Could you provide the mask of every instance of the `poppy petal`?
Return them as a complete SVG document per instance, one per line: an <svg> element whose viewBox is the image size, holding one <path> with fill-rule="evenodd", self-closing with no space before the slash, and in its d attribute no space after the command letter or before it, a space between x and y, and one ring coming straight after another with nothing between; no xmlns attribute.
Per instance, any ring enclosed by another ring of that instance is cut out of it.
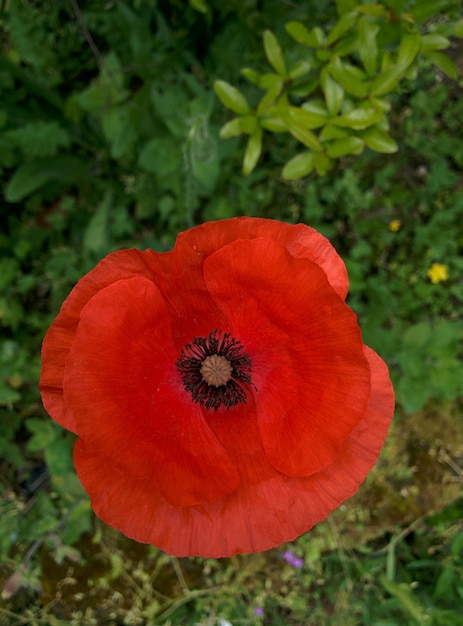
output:
<svg viewBox="0 0 463 626"><path fill-rule="evenodd" d="M133 276L152 276L146 265L149 254L134 250L122 250L109 255L97 264L93 270L80 279L63 304L59 313L45 336L42 347L42 368L39 386L42 396L44 407L55 420L70 431L76 432L76 427L72 414L66 413L63 403L63 393L62 384L65 361L73 343L82 308L99 290L116 281Z"/></svg>
<svg viewBox="0 0 463 626"><path fill-rule="evenodd" d="M292 540L325 518L341 503L353 495L375 463L392 419L394 404L394 395L385 364L372 350L365 348L365 355L370 365L372 376L372 390L367 412L349 436L336 460L323 471L307 478L291 478L275 471L269 479L250 485L243 485L241 489L217 501L203 505L181 508L172 506L144 480L136 480L116 467L108 484L107 477L107 463L92 445L79 440L76 445L74 457L79 477L92 498L92 506L99 517L137 541L148 543L177 556L227 557L235 554L263 551Z"/></svg>
<svg viewBox="0 0 463 626"><path fill-rule="evenodd" d="M175 365L178 353L173 342L169 316L162 296L153 282L143 277L133 277L112 284L98 292L83 308L75 339L66 362L64 378L64 391L67 404L73 414L79 436L85 441L91 441L109 466L116 467L134 479L149 479L152 492L155 485L171 504L186 506L216 499L236 489L239 484L238 472L205 420L202 408L192 403L191 398L184 390Z"/></svg>
<svg viewBox="0 0 463 626"><path fill-rule="evenodd" d="M305 476L321 470L334 460L348 435L365 413L370 391L370 370L364 355L361 334L354 314L328 283L325 273L315 264L307 260L293 258L285 248L264 237L250 241L238 241L223 247L204 261L205 283L211 295L232 325L234 335L239 337L250 356L255 371L253 382L257 388L255 400L262 441L269 461L278 470L290 476Z"/></svg>
<svg viewBox="0 0 463 626"><path fill-rule="evenodd" d="M221 312L216 306L210 297L204 284L202 269L203 256L194 250L191 256L181 256L174 251L170 254L154 255L150 257L149 266L153 273L153 280L162 294L170 317L172 328L172 334L176 347L180 350L196 336L206 336L215 328L227 329L228 323Z"/></svg>
<svg viewBox="0 0 463 626"><path fill-rule="evenodd" d="M347 271L344 263L330 242L316 230L304 224L291 225L275 220L260 218L239 217L230 219L209 222L179 234L175 246L175 253L186 262L197 263L198 257L205 259L213 252L228 244L241 239L253 239L261 237L265 237L270 239L286 248L291 255L297 258L305 258L319 265L325 273L331 285L341 298L345 299L348 289L348 280Z"/></svg>
<svg viewBox="0 0 463 626"><path fill-rule="evenodd" d="M368 360L371 372L372 390L366 414L353 431L345 443L340 454L333 464L329 466L323 471L313 477L319 499L318 512L317 507L313 508L313 525L324 518L344 501L356 493L359 486L376 463L394 414L394 393L386 364L373 350L364 346L365 355ZM309 494L304 496L307 508L309 505ZM314 506L314 500L310 498L310 506Z"/></svg>

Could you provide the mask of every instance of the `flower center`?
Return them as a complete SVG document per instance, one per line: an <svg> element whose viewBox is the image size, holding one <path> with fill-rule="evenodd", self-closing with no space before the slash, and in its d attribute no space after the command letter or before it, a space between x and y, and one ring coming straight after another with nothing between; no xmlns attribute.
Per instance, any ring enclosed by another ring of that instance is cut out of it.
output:
<svg viewBox="0 0 463 626"><path fill-rule="evenodd" d="M251 362L241 343L226 333L214 329L207 337L195 337L190 344L185 345L176 364L177 369L180 373L185 390L190 393L193 401L202 405L207 409L217 409L224 405L227 409L239 403L246 402L248 387L251 383Z"/></svg>
<svg viewBox="0 0 463 626"><path fill-rule="evenodd" d="M216 387L226 384L232 378L232 367L229 361L225 357L215 354L207 357L202 364L200 370L203 380L209 385Z"/></svg>

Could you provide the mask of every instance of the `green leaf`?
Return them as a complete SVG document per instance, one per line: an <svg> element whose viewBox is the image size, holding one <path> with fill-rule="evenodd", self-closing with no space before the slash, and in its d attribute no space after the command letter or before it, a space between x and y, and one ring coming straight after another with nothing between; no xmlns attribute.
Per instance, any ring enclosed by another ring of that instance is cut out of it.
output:
<svg viewBox="0 0 463 626"><path fill-rule="evenodd" d="M280 116L289 132L297 139L307 147L315 151L321 151L322 147L315 134L312 132L302 124L296 121L289 110L281 110Z"/></svg>
<svg viewBox="0 0 463 626"><path fill-rule="evenodd" d="M37 72L37 76L45 74L46 68L57 67L58 61L54 47L47 45L50 41L46 35L46 29L41 24L41 7L36 6L32 3L13 2L8 6L8 10L2 11L2 19L7 23L10 40L8 56L16 59L19 65L26 61L25 65L30 64ZM3 5L1 9L7 9Z"/></svg>
<svg viewBox="0 0 463 626"><path fill-rule="evenodd" d="M341 128L335 126L330 123L328 123L322 130L319 137L325 141L329 141L335 139L342 139L350 136L348 131Z"/></svg>
<svg viewBox="0 0 463 626"><path fill-rule="evenodd" d="M308 74L311 68L311 64L305 60L300 60L290 67L289 76L293 81L299 79Z"/></svg>
<svg viewBox="0 0 463 626"><path fill-rule="evenodd" d="M64 187L71 184L75 184L83 178L88 169L88 165L76 157L69 155L58 156L28 161L19 166L8 183L5 192L5 197L8 202L17 202L36 191L50 181L57 181Z"/></svg>
<svg viewBox="0 0 463 626"><path fill-rule="evenodd" d="M226 139L244 134L251 134L256 130L257 120L255 116L248 115L233 119L225 124L220 130L219 134L221 138Z"/></svg>
<svg viewBox="0 0 463 626"><path fill-rule="evenodd" d="M209 10L209 8L205 0L189 0L189 4L193 7L192 8L199 12L203 14L208 14Z"/></svg>
<svg viewBox="0 0 463 626"><path fill-rule="evenodd" d="M451 0L430 0L422 2L424 1L417 2L416 6L412 7L408 12L412 15L416 22L422 22L435 15L446 10L451 7L455 3Z"/></svg>
<svg viewBox="0 0 463 626"><path fill-rule="evenodd" d="M260 157L262 149L262 130L259 126L253 134L249 137L244 155L242 171L245 176L249 175L254 169Z"/></svg>
<svg viewBox="0 0 463 626"><path fill-rule="evenodd" d="M13 389L5 382L0 378L0 406L8 406L21 399L21 393L14 389ZM2 318L2 303L0 299L0 321Z"/></svg>
<svg viewBox="0 0 463 626"><path fill-rule="evenodd" d="M313 170L314 166L313 159L314 153L307 151L293 157L284 167L282 173L282 177L287 180L295 180L307 176Z"/></svg>
<svg viewBox="0 0 463 626"><path fill-rule="evenodd" d="M360 134L360 136L368 147L373 150L380 153L393 153L397 151L398 147L394 140L384 131L380 127L374 126L364 130Z"/></svg>
<svg viewBox="0 0 463 626"><path fill-rule="evenodd" d="M389 17L389 11L387 7L380 4L375 4L371 3L373 4L359 5L356 6L356 11L361 14L376 18L381 17ZM386 3L390 6L391 2L390 1ZM397 9L395 13L399 12Z"/></svg>
<svg viewBox="0 0 463 626"><path fill-rule="evenodd" d="M110 52L103 60L98 79L86 89L78 94L76 99L82 109L95 115L100 115L102 111L106 110L110 107L127 99L128 93L124 86L125 76L122 66L118 57L114 52Z"/></svg>
<svg viewBox="0 0 463 626"><path fill-rule="evenodd" d="M263 37L265 54L271 66L272 66L276 73L283 77L286 77L286 67L281 48L279 43L274 34L270 30L265 30Z"/></svg>
<svg viewBox="0 0 463 626"><path fill-rule="evenodd" d="M343 127L347 127L356 130L361 130L378 123L383 120L385 114L381 111L373 108L358 108L350 111L331 120L332 124Z"/></svg>
<svg viewBox="0 0 463 626"><path fill-rule="evenodd" d="M336 0L336 8L339 15L343 15L345 13L353 10L357 8L358 2L357 0Z"/></svg>
<svg viewBox="0 0 463 626"><path fill-rule="evenodd" d="M325 38L322 30L318 26L309 31L302 23L294 21L286 24L285 28L288 33L295 41L308 47L316 48L322 46Z"/></svg>
<svg viewBox="0 0 463 626"><path fill-rule="evenodd" d="M104 134L110 146L110 154L114 159L118 159L125 155L133 146L137 138L137 133L135 121L133 118L132 110L130 106L124 103L110 108L103 112L102 119L102 126Z"/></svg>
<svg viewBox="0 0 463 626"><path fill-rule="evenodd" d="M420 410L431 396L431 391L428 384L403 377L398 382L395 387L397 402L404 408L405 412L409 414Z"/></svg>
<svg viewBox="0 0 463 626"><path fill-rule="evenodd" d="M419 32L414 32L416 33L407 34L402 37L397 56L397 64L408 68L415 59L420 50L421 44L421 36Z"/></svg>
<svg viewBox="0 0 463 626"><path fill-rule="evenodd" d="M31 162L26 162L17 169L7 186L5 196L7 201L12 202L16 202L29 195L44 185L50 178L50 171L44 167L42 162L33 161Z"/></svg>
<svg viewBox="0 0 463 626"><path fill-rule="evenodd" d="M430 338L436 349L438 350L444 346L458 347L463 331L463 322L442 320L433 324L433 330Z"/></svg>
<svg viewBox="0 0 463 626"><path fill-rule="evenodd" d="M421 36L421 52L447 49L451 43L448 38L443 36L436 33L429 33Z"/></svg>
<svg viewBox="0 0 463 626"><path fill-rule="evenodd" d="M332 55L336 55L340 57L348 57L352 58L352 55L356 56L358 51L359 45L358 34L355 32L348 34L337 42L332 50L332 54L330 54L330 59ZM329 63L329 58L327 60Z"/></svg>
<svg viewBox="0 0 463 626"><path fill-rule="evenodd" d="M35 122L31 122L19 128L4 133L4 137L16 143L28 158L53 156L58 152L59 148L66 148L70 145L70 140L66 131L55 121L50 122L39 121Z"/></svg>
<svg viewBox="0 0 463 626"><path fill-rule="evenodd" d="M262 117L259 121L261 127L272 132L287 132L287 128L281 118L276 114L277 108L273 109L269 109L269 117Z"/></svg>
<svg viewBox="0 0 463 626"><path fill-rule="evenodd" d="M454 535L452 539L450 549L450 553L453 557L457 557L460 553L463 553L463 531L461 531Z"/></svg>
<svg viewBox="0 0 463 626"><path fill-rule="evenodd" d="M32 435L27 444L27 449L30 451L43 450L55 439L56 435L52 420L36 418L30 418L25 420L27 428L32 434Z"/></svg>
<svg viewBox="0 0 463 626"><path fill-rule="evenodd" d="M371 96L378 96L386 94L392 91L401 79L405 76L407 69L404 65L395 65L378 75L376 79L372 82L370 92Z"/></svg>
<svg viewBox="0 0 463 626"><path fill-rule="evenodd" d="M283 113L289 113L289 115L298 125L312 129L318 128L322 126L327 123L328 117L325 115L321 115L310 111L304 108L293 107L289 107L285 109L284 108Z"/></svg>
<svg viewBox="0 0 463 626"><path fill-rule="evenodd" d="M333 116L337 115L342 105L344 98L344 89L329 75L327 67L322 69L320 76L320 84L326 100L326 105L330 115Z"/></svg>
<svg viewBox="0 0 463 626"><path fill-rule="evenodd" d="M188 96L183 90L176 88L167 89L163 91L158 88L158 83L152 82L150 90L150 102L156 114L168 128L171 134L175 136L179 141L183 141L187 130L186 118L190 115L189 106L192 102Z"/></svg>
<svg viewBox="0 0 463 626"><path fill-rule="evenodd" d="M425 346L431 335L431 327L429 323L425 322L421 322L414 325L407 329L403 335L403 343L404 347L413 349L420 348Z"/></svg>
<svg viewBox="0 0 463 626"><path fill-rule="evenodd" d="M117 54L112 50L104 59L101 67L99 80L104 87L115 90L121 95L121 91L123 91L124 87L126 73Z"/></svg>
<svg viewBox="0 0 463 626"><path fill-rule="evenodd" d="M420 33L403 35L399 49L397 59L397 63L384 71L371 83L370 94L373 96L378 96L392 91L398 83L406 74L409 67L416 57L420 49L421 43Z"/></svg>
<svg viewBox="0 0 463 626"><path fill-rule="evenodd" d="M329 62L333 55L333 51L323 48L318 48L315 54L317 60L321 62L321 64L325 64Z"/></svg>
<svg viewBox="0 0 463 626"><path fill-rule="evenodd" d="M68 442L65 439L56 437L48 443L45 448L45 460L52 476L53 477L65 477L73 471L72 453Z"/></svg>
<svg viewBox="0 0 463 626"><path fill-rule="evenodd" d="M463 38L463 19L460 19L453 24L452 30L452 34L456 37Z"/></svg>
<svg viewBox="0 0 463 626"><path fill-rule="evenodd" d="M298 98L306 98L317 89L319 85L319 81L318 76L311 75L303 79L297 81L290 86L290 94Z"/></svg>
<svg viewBox="0 0 463 626"><path fill-rule="evenodd" d="M345 32L350 30L358 17L357 12L353 11L352 12L344 13L335 25L331 30L327 37L326 44L329 46L338 40Z"/></svg>
<svg viewBox="0 0 463 626"><path fill-rule="evenodd" d="M2 297L0 294L0 322L1 326L17 330L18 326L24 322L24 311L18 298L13 295L14 292L10 292L7 297ZM8 394L6 395L10 396L13 394ZM9 383L7 387L10 387Z"/></svg>
<svg viewBox="0 0 463 626"><path fill-rule="evenodd" d="M358 24L359 36L358 47L358 51L363 65L369 78L375 75L376 70L378 50L377 41L377 35L380 27L377 24L373 23L366 17L360 17Z"/></svg>
<svg viewBox="0 0 463 626"><path fill-rule="evenodd" d="M216 146L214 141L208 142L207 151L208 157L203 154L199 148L197 156L195 156L196 152L193 148L191 152L192 158L192 168L195 180L197 184L198 194L210 196L215 188L220 172L219 160L217 156Z"/></svg>
<svg viewBox="0 0 463 626"><path fill-rule="evenodd" d="M339 158L351 154L360 154L363 150L364 146L364 142L358 137L352 137L336 140L331 143L326 150L327 156L333 158Z"/></svg>
<svg viewBox="0 0 463 626"><path fill-rule="evenodd" d="M306 26L301 23L296 21L291 21L293 22L286 23L285 28L287 32L296 42L307 45L312 45L305 42L310 41L310 33ZM316 44L312 44L314 48Z"/></svg>
<svg viewBox="0 0 463 626"><path fill-rule="evenodd" d="M450 564L446 564L443 568L441 572L436 581L433 593L433 599L436 600L445 599L449 594L449 590L452 586L458 579L454 567Z"/></svg>
<svg viewBox="0 0 463 626"><path fill-rule="evenodd" d="M328 118L329 118L329 114L328 110L324 101L320 100L312 100L304 102L300 107L311 113Z"/></svg>
<svg viewBox="0 0 463 626"><path fill-rule="evenodd" d="M119 28L126 33L125 42L129 43L130 49L123 52L133 55L133 61L142 63L146 58L152 54L152 40L149 22L144 17L143 13L129 8L128 3L119 2L114 8L118 13L121 19Z"/></svg>
<svg viewBox="0 0 463 626"><path fill-rule="evenodd" d="M365 82L366 74L356 67L346 63L343 63L339 57L334 57L328 66L328 70L330 74L339 85L348 93L358 98L364 98L368 93L368 84Z"/></svg>
<svg viewBox="0 0 463 626"><path fill-rule="evenodd" d="M258 72L250 68L241 68L240 72L249 82L253 84L258 85L260 84L261 76Z"/></svg>
<svg viewBox="0 0 463 626"><path fill-rule="evenodd" d="M448 56L441 52L430 51L422 53L427 58L440 70L453 80L456 80L458 77L458 70L453 60Z"/></svg>
<svg viewBox="0 0 463 626"><path fill-rule="evenodd" d="M273 73L268 73L261 75L259 83L259 87L267 91L273 89L277 89L277 85L279 88L277 93L274 97L279 93L285 81L276 73L272 72Z"/></svg>
<svg viewBox="0 0 463 626"><path fill-rule="evenodd" d="M156 175L162 178L180 170L181 164L181 154L179 145L172 137L166 138L159 137L151 140L144 146L140 153L138 160L139 167L145 171Z"/></svg>
<svg viewBox="0 0 463 626"><path fill-rule="evenodd" d="M387 578L383 575L379 575L379 581L388 593L394 597L406 612L419 624L425 624L427 620L426 611L424 607L419 602L417 598L415 598L408 585L403 583L399 584Z"/></svg>
<svg viewBox="0 0 463 626"><path fill-rule="evenodd" d="M282 90L284 85L284 81L277 75L273 75L277 80L273 81L271 86L264 95L261 99L257 107L257 115L260 116L268 113L270 109L274 106L276 100L280 94Z"/></svg>
<svg viewBox="0 0 463 626"><path fill-rule="evenodd" d="M388 100L384 98L380 98L370 97L369 100L370 104L375 108L386 113L390 112L391 108L391 104Z"/></svg>
<svg viewBox="0 0 463 626"><path fill-rule="evenodd" d="M322 152L314 153L314 165L317 172L320 176L325 175L330 168L332 164L332 162L328 156Z"/></svg>
<svg viewBox="0 0 463 626"><path fill-rule="evenodd" d="M66 523L60 531L60 537L67 546L71 545L77 541L84 533L91 531L93 515L91 510L89 498L83 497L80 502L78 501L74 501L68 514L66 521ZM78 492L75 497L82 497ZM69 475L66 483L69 483Z"/></svg>
<svg viewBox="0 0 463 626"><path fill-rule="evenodd" d="M109 190L91 218L84 232L83 239L83 245L84 249L98 254L107 250L109 245L109 216L113 201L113 195L111 190Z"/></svg>
<svg viewBox="0 0 463 626"><path fill-rule="evenodd" d="M16 258L9 257L5 257L0 259L0 291L2 291L9 285L13 283L13 279L16 278L20 266Z"/></svg>
<svg viewBox="0 0 463 626"><path fill-rule="evenodd" d="M216 80L213 85L215 93L222 103L225 106L237 114L245 115L250 112L250 108L244 95L237 89L225 81L221 80Z"/></svg>

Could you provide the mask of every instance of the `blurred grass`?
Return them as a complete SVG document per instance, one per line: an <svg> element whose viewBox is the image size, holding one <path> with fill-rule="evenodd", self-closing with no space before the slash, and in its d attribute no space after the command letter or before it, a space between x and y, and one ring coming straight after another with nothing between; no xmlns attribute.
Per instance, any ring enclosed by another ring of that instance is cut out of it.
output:
<svg viewBox="0 0 463 626"><path fill-rule="evenodd" d="M262 63L260 35L266 27L280 33L286 21L297 19L313 25L334 19L334 2L291 7L279 2L208 2L213 12L205 16L183 2L103 2L59 3L25 1L0 4L0 172L3 202L0 208L0 587L6 585L0 604L0 624L145 624L398 626L420 624L460 626L463 597L463 502L461 498L463 443L461 382L463 205L462 88L423 63L421 78L403 85L395 96L392 134L401 147L396 156L367 153L343 160L325 177L287 183L278 174L294 147L270 138L266 158L248 179L240 174L241 151L235 141L220 142L217 131L227 118L211 91L214 78L236 81L241 66ZM358 314L366 342L388 359L398 394L398 412L379 463L357 495L324 522L292 544L268 552L222 560L177 559L131 541L95 520L72 466L72 439L46 417L37 390L41 338L72 286L98 259L115 249L130 246L168 250L179 230L202 221L236 215L260 216L310 224L328 236L346 260L351 280L350 303ZM434 262L447 266L448 278L434 285L427 275ZM283 556L288 548L305 561L301 568L292 567ZM463 65L459 46L452 50L458 66Z"/></svg>

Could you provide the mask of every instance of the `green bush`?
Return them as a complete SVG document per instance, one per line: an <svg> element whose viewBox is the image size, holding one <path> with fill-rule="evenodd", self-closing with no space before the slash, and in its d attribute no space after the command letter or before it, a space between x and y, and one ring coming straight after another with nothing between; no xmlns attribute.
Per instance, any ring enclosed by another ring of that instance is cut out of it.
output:
<svg viewBox="0 0 463 626"><path fill-rule="evenodd" d="M366 147L378 152L388 154L397 152L398 146L389 133L389 117L392 97L397 94L400 82L405 78L414 79L417 75L419 58L428 59L452 79L457 78L457 69L451 58L441 51L451 47L451 37L463 36L463 24L459 3L436 0L418 4L402 1L358 4L356 0L337 1L339 19L327 30L317 25L310 29L298 21L290 21L285 26L287 32L302 48L282 47L271 30L264 30L263 41L266 58L273 72L260 73L247 67L240 72L250 82L265 92L256 106L251 106L242 92L223 80L216 80L214 88L222 103L239 116L226 123L220 131L221 137L229 138L245 134L249 135L243 161L243 172L246 176L255 168L262 151L264 131L290 134L305 147L304 151L291 158L283 169L282 176L289 180L305 177L314 170L322 176L333 166L333 161L348 155L360 155ZM456 18L443 21L430 20L440 9Z"/></svg>

